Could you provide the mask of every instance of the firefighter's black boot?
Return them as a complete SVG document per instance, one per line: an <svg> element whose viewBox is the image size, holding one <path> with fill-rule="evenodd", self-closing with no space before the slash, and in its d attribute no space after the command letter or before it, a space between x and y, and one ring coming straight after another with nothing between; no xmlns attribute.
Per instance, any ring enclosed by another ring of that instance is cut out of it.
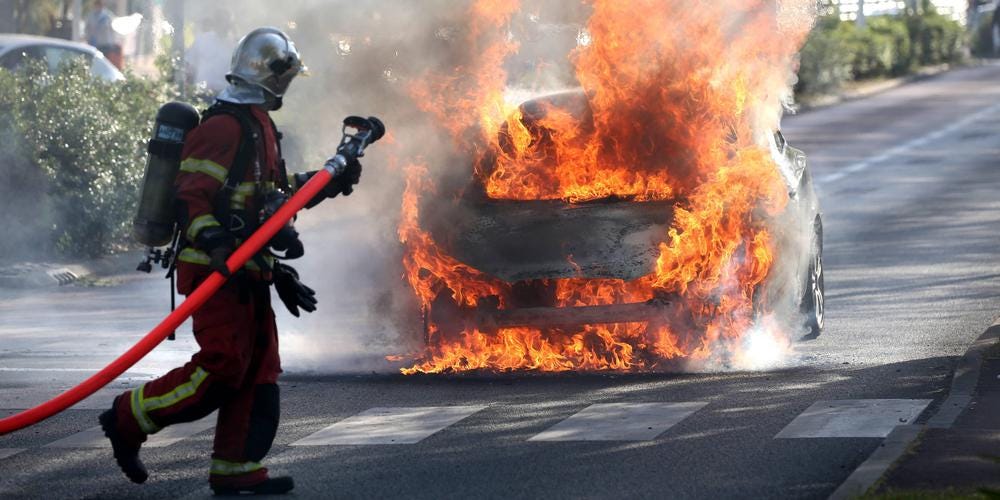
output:
<svg viewBox="0 0 1000 500"><path fill-rule="evenodd" d="M114 457L121 470L132 482L140 484L145 482L148 478L148 473L146 468L139 457L140 444L129 442L120 432L117 425L117 408L118 398L116 398L112 408L102 413L99 417L100 424L106 437L111 441Z"/></svg>
<svg viewBox="0 0 1000 500"><path fill-rule="evenodd" d="M230 486L226 485L212 484L211 488L216 496L233 496L240 495L245 493L259 495L274 495L285 494L294 489L294 482L292 478L287 476L278 476L280 477L268 478L261 482L250 486Z"/></svg>

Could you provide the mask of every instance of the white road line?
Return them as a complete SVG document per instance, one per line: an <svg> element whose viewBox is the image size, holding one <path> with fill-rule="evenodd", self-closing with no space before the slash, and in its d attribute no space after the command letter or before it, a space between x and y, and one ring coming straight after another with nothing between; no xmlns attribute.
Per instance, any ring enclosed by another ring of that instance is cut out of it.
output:
<svg viewBox="0 0 1000 500"><path fill-rule="evenodd" d="M291 446L407 444L416 443L482 410L486 406L458 406L454 407L419 407L373 408L339 422L291 444Z"/></svg>
<svg viewBox="0 0 1000 500"><path fill-rule="evenodd" d="M529 439L529 441L644 441L653 439L708 404L704 402L682 402L678 403L625 403L595 404L588 407Z"/></svg>
<svg viewBox="0 0 1000 500"><path fill-rule="evenodd" d="M0 410L22 410L34 407L58 395L62 391L49 392L48 390L42 391L34 387L17 388L0 390ZM78 410L103 410L109 408L114 398L124 390L120 387L104 387L82 401L72 406L71 409Z"/></svg>
<svg viewBox="0 0 1000 500"><path fill-rule="evenodd" d="M143 444L143 448L155 448L166 447L214 427L216 420L216 412L198 421L170 426L153 435ZM104 435L101 428L97 426L45 445L46 448L110 448L110 442Z"/></svg>
<svg viewBox="0 0 1000 500"><path fill-rule="evenodd" d="M23 448L0 448L0 460L8 458L27 450Z"/></svg>
<svg viewBox="0 0 1000 500"><path fill-rule="evenodd" d="M942 139L989 115L1000 111L1000 103L989 107L927 134L887 150L882 153L857 163L844 167L836 172L816 178L818 182L822 184L839 181L851 174L857 173L897 156L905 154L912 150Z"/></svg>
<svg viewBox="0 0 1000 500"><path fill-rule="evenodd" d="M897 426L911 424L931 402L931 400L893 399L863 399L859 400L836 400L816 402L797 417L774 437L778 438L884 438Z"/></svg>

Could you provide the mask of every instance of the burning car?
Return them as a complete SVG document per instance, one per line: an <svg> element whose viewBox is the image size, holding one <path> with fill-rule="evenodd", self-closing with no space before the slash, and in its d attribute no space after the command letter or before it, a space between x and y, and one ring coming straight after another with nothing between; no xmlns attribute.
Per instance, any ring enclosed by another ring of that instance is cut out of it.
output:
<svg viewBox="0 0 1000 500"><path fill-rule="evenodd" d="M404 274L423 311L424 350L403 373L433 373L473 370L609 370L634 371L774 366L756 361L782 358L797 335L817 335L823 327L822 219L804 153L789 146L777 129L794 80L794 55L808 32L816 5L808 0L708 3L696 10L678 0L651 0L641 16L621 2L594 0L589 19L568 59L577 89L517 101L505 63L519 50L507 27L520 4L483 1L473 2L465 41L460 48L470 55L450 71L430 73L408 86L415 103L454 142L456 155L409 166L398 231L403 247Z"/></svg>
<svg viewBox="0 0 1000 500"><path fill-rule="evenodd" d="M457 341L470 331L489 336L514 329L537 331L542 336L573 338L573 333L600 326L614 325L639 331L659 328L661 320L676 324L678 315L684 315L683 323L693 326L696 321L678 294L648 287L660 255L659 244L672 226L677 199L637 201L636 196L610 196L579 201L553 200L509 200L492 198L479 178L493 172L483 171L467 185L450 187L448 195L432 197L422 208L420 222L437 246L478 282L475 303L467 301L444 281L437 281L428 292L433 296L423 310L424 334L428 345ZM801 312L802 330L809 336L818 336L824 325L824 289L822 259L822 221L805 154L787 144L779 130L774 132L770 144L775 162L785 180L790 202L771 222L787 240L808 241L808 254L796 257L807 264L793 266L799 275L790 281L779 275L755 287L754 321L780 301L795 298L794 310ZM544 124L549 113L571 113L581 125L590 121L586 96L581 90L551 95L523 103L518 109L519 119L541 151L552 137ZM506 126L500 130L500 147L511 147L511 132ZM498 159L489 156L479 163L496 167ZM582 290L590 291L591 302L577 294ZM804 227L796 221L812 221Z"/></svg>

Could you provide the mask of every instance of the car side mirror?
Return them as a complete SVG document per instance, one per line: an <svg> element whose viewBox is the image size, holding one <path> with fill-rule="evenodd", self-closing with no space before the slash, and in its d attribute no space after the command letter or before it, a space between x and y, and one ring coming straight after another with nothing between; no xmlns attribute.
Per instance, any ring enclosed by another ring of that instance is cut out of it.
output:
<svg viewBox="0 0 1000 500"><path fill-rule="evenodd" d="M775 143L779 152L783 154L785 151L787 143L780 130L776 130L774 133Z"/></svg>

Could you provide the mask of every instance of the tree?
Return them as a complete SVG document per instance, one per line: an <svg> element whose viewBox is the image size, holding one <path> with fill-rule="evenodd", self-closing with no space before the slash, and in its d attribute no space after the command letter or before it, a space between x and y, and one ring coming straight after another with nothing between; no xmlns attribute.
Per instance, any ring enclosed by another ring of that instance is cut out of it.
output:
<svg viewBox="0 0 1000 500"><path fill-rule="evenodd" d="M52 31L55 26L55 21L63 15L68 7L68 2L64 0L6 0L7 9L11 11L14 30L19 33L45 35Z"/></svg>

